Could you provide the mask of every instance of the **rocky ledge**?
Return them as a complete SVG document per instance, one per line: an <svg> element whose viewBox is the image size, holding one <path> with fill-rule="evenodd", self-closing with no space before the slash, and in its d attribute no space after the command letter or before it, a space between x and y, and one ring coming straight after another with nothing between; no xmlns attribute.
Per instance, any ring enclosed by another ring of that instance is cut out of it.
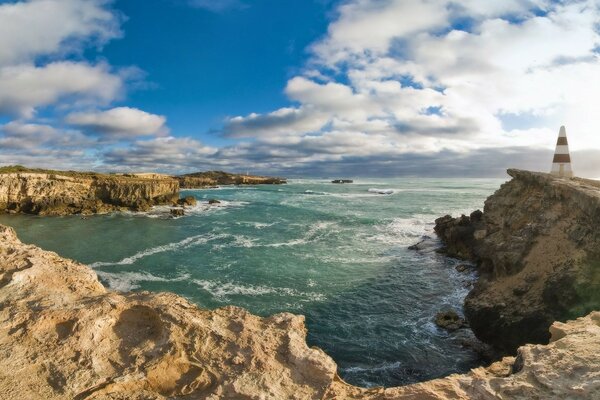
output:
<svg viewBox="0 0 600 400"><path fill-rule="evenodd" d="M550 345L528 345L521 348L516 358L509 357L487 368L477 368L468 373L403 387L363 389L346 384L337 375L335 362L320 349L308 347L305 341L306 331L303 317L287 313L261 318L235 306L205 311L175 294L142 292L123 294L107 291L90 268L33 246L21 243L12 229L0 225L0 399L66 399L280 399L467 399L598 398L600 394L599 366L600 360L600 312L565 324L557 323L552 326Z"/></svg>
<svg viewBox="0 0 600 400"><path fill-rule="evenodd" d="M282 178L262 176L247 175L239 174L234 174L221 171L207 171L188 174L175 177L179 181L181 188L189 188L187 189L210 187L221 185L246 185L269 184L285 184L286 180Z"/></svg>
<svg viewBox="0 0 600 400"><path fill-rule="evenodd" d="M486 200L484 210L456 218L446 216L436 220L435 230L445 244L445 252L451 256L471 260L477 264L481 277L465 300L465 314L472 329L478 338L504 352L514 353L519 346L525 343L547 343L551 336L548 329L553 322L576 318L600 308L600 182L576 178L560 178L547 174L512 169L507 172L513 178Z"/></svg>
<svg viewBox="0 0 600 400"><path fill-rule="evenodd" d="M20 167L0 167L0 212L25 213L43 215L91 214L125 209L144 212L154 205L177 202L179 195L179 182L171 177L154 174L105 174L62 171L33 170Z"/></svg>

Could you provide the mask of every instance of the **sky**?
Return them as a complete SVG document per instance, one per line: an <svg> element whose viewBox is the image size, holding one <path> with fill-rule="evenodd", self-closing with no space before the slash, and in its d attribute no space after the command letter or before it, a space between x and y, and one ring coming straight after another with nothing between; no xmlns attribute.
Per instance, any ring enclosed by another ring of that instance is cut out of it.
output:
<svg viewBox="0 0 600 400"><path fill-rule="evenodd" d="M500 177L510 167L549 171L559 126L566 125L576 175L600 178L600 0L507 0L495 2L484 0L43 0L0 1L0 165L20 164L32 167L106 171L153 171L177 174L210 169L299 177L417 176Z"/></svg>

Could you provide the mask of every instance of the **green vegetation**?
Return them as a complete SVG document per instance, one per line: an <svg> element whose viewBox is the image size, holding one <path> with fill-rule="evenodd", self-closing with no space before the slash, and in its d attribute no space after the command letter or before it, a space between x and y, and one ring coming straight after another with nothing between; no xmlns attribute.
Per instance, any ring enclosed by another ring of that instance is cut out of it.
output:
<svg viewBox="0 0 600 400"><path fill-rule="evenodd" d="M34 168L30 168L19 165L12 165L8 166L0 167L0 174L19 173L39 173L59 175L65 176L80 177L97 177L108 176L107 174L103 174L94 172L65 171L50 170L46 169Z"/></svg>

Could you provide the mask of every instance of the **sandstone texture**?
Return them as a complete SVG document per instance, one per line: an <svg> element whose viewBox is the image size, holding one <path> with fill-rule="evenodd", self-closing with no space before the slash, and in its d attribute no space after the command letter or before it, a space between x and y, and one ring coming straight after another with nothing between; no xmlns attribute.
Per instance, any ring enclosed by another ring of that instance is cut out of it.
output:
<svg viewBox="0 0 600 400"><path fill-rule="evenodd" d="M188 174L174 177L179 180L181 188L190 188L188 189L210 187L221 185L246 185L269 184L285 184L286 180L282 178L273 177L233 174L221 171L207 171Z"/></svg>
<svg viewBox="0 0 600 400"><path fill-rule="evenodd" d="M547 343L550 338L549 328L553 321L563 321L581 316L600 308L600 182L576 178L560 178L547 174L510 169L507 173L513 178L486 200L484 210L456 218L445 216L437 220L435 229L445 245L444 251L451 256L471 260L477 264L481 276L465 302L465 314L472 329L478 338L504 352L514 353L519 346L525 343Z"/></svg>
<svg viewBox="0 0 600 400"><path fill-rule="evenodd" d="M127 209L137 211L145 211L154 205L175 203L179 196L179 182L169 177L157 176L115 175L53 171L51 172L20 172L0 173L0 212L26 213L44 215L91 214Z"/></svg>
<svg viewBox="0 0 600 400"><path fill-rule="evenodd" d="M307 347L304 317L286 313L263 318L232 306L211 311L201 309L175 294L142 292L123 294L107 291L90 268L33 246L21 243L12 229L0 225L0 398L5 400L70 399L274 399L437 399L600 399L600 313L596 312L575 321L554 324L551 328L551 343L547 345L528 345L520 348L517 358L510 357L487 368L477 368L468 373L403 387L364 389L345 384L337 375L335 362L320 349Z"/></svg>

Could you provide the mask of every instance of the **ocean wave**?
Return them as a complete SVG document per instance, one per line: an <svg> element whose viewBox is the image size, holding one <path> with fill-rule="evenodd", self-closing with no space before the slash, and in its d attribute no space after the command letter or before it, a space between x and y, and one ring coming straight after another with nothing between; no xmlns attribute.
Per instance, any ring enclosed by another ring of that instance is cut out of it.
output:
<svg viewBox="0 0 600 400"><path fill-rule="evenodd" d="M341 371L345 373L352 374L368 372L380 372L392 370L399 370L402 366L402 362L396 362L386 363L374 366L366 367L353 366L351 367L340 368Z"/></svg>
<svg viewBox="0 0 600 400"><path fill-rule="evenodd" d="M225 234L202 234L189 237L180 241L154 247L143 250L133 255L114 262L97 262L90 264L90 267L94 268L106 266L123 265L129 265L133 264L138 260L155 254L174 251L207 243L210 241L224 238L230 236Z"/></svg>
<svg viewBox="0 0 600 400"><path fill-rule="evenodd" d="M384 195L390 195L394 193L394 189L384 188L371 188L367 190L369 191L367 192L374 193Z"/></svg>
<svg viewBox="0 0 600 400"><path fill-rule="evenodd" d="M284 242L280 242L265 244L260 245L266 247L284 247L295 246L299 245L306 244L313 242L320 238L333 233L338 232L338 230L332 229L328 229L337 224L334 222L326 221L322 221L311 225L303 236L299 238L294 239Z"/></svg>
<svg viewBox="0 0 600 400"><path fill-rule="evenodd" d="M198 200L197 204L193 206L186 206L184 209L184 216L174 217L170 212L175 208L181 208L179 207L174 207L166 205L158 206L153 206L149 211L143 212L130 212L128 211L124 212L132 215L158 219L162 219L183 218L189 216L206 214L208 212L220 211L224 209L233 208L241 208L251 203L243 201L237 201L219 200L219 203L209 204L207 200Z"/></svg>
<svg viewBox="0 0 600 400"><path fill-rule="evenodd" d="M139 288L141 282L174 282L186 280L190 278L190 274L183 274L173 278L167 278L153 275L146 272L110 272L97 270L96 273L108 286L112 290L120 292L128 292Z"/></svg>
<svg viewBox="0 0 600 400"><path fill-rule="evenodd" d="M432 235L433 223L433 217L425 216L415 216L411 218L395 218L385 225L376 226L377 233L368 239L381 242L388 244L399 245L411 245L416 243L421 238L426 235Z"/></svg>
<svg viewBox="0 0 600 400"><path fill-rule="evenodd" d="M311 301L321 301L325 299L325 295L318 293L299 291L295 289L284 287L272 287L260 285L243 284L239 283L214 281L197 279L191 281L212 295L216 299L220 301L227 301L228 297L233 295L250 296L277 295L277 296L298 297Z"/></svg>

